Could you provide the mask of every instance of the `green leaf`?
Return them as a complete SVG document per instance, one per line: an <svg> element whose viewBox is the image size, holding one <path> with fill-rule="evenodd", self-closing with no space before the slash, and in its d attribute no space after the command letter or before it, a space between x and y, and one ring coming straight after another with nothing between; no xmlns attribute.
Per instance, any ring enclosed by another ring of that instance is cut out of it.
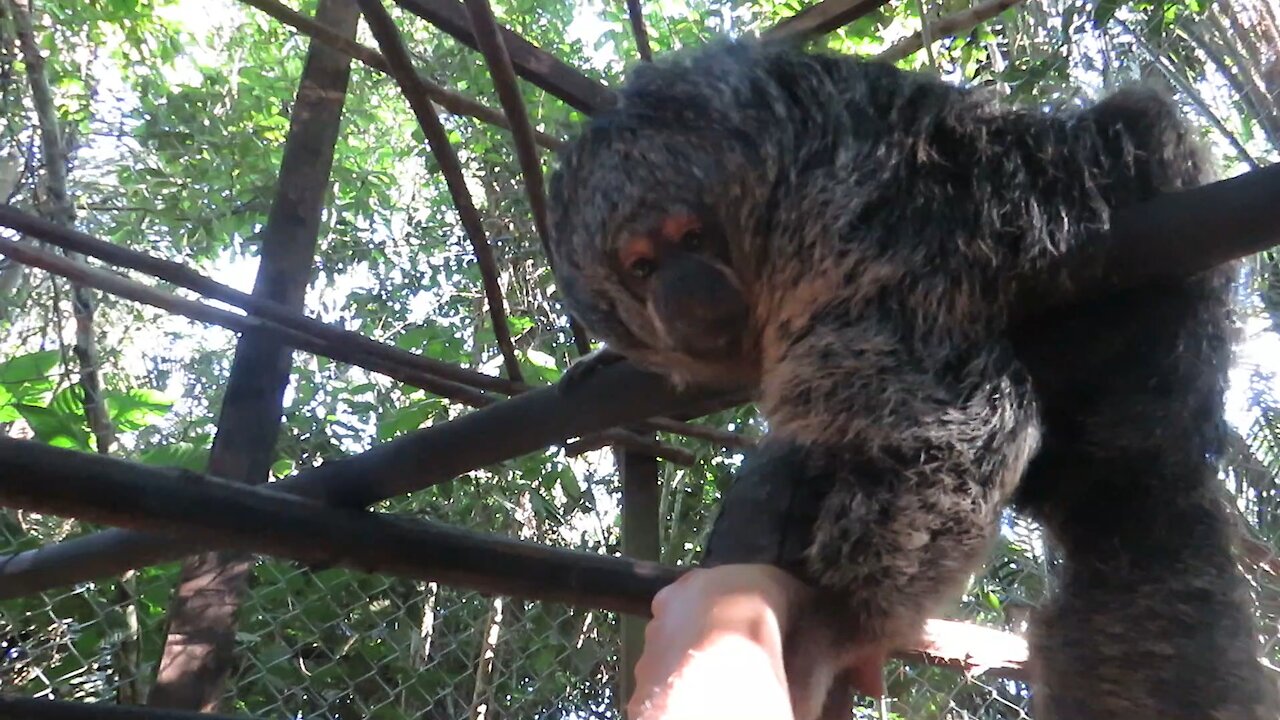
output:
<svg viewBox="0 0 1280 720"><path fill-rule="evenodd" d="M377 435L379 439L386 440L404 433L413 431L422 426L427 419L435 415L444 406L440 399L429 399L413 403L404 407L398 408L381 418L377 424Z"/></svg>
<svg viewBox="0 0 1280 720"><path fill-rule="evenodd" d="M47 350L18 356L0 364L0 384L9 385L21 385L35 381L46 379L60 360L62 354L56 350Z"/></svg>
<svg viewBox="0 0 1280 720"><path fill-rule="evenodd" d="M186 442L176 442L153 447L140 454L139 461L144 464L154 466L185 469L194 472L200 473L206 471L210 451L208 447L200 446Z"/></svg>
<svg viewBox="0 0 1280 720"><path fill-rule="evenodd" d="M23 418L30 426L37 439L54 446L87 451L91 450L89 434L82 424L82 416L77 413L71 413L52 407L43 407L24 404L16 405Z"/></svg>
<svg viewBox="0 0 1280 720"><path fill-rule="evenodd" d="M166 415L172 409L173 403L156 390L139 388L124 392L112 391L103 394L112 423L121 431L132 431L147 427Z"/></svg>

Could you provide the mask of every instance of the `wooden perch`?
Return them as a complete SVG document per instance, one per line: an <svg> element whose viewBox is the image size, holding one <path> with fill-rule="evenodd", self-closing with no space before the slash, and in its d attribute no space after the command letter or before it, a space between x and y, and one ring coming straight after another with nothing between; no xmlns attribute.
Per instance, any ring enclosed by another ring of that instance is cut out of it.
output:
<svg viewBox="0 0 1280 720"><path fill-rule="evenodd" d="M697 389L678 392L662 379L623 362L600 369L584 382L581 395L567 396L555 387L539 388L441 424L410 433L365 452L308 469L276 483L272 487L337 506L358 507L448 481L460 475L542 449L567 439L587 435L604 428L629 424L641 418L716 400L721 393ZM18 597L52 587L107 576L173 559L204 548L194 543L121 530L111 530L0 558L0 599Z"/></svg>
<svg viewBox="0 0 1280 720"><path fill-rule="evenodd" d="M518 160L535 226L546 259L549 264L553 255L550 250L547 202L540 156L534 143L533 130L513 66L488 0L465 0L477 47L485 59L502 107L511 128ZM568 323L577 351L584 356L591 348L587 330L571 316Z"/></svg>
<svg viewBox="0 0 1280 720"><path fill-rule="evenodd" d="M1067 283L1027 281L1023 300L1027 315L1133 287L1189 276L1279 245L1280 241L1280 164L1276 164L1187 190L1164 194L1148 202L1125 208L1115 213L1108 233L1096 242L1083 243L1077 252L1068 254L1058 272L1066 272Z"/></svg>
<svg viewBox="0 0 1280 720"><path fill-rule="evenodd" d="M626 0L628 12L628 19L637 48L637 53L644 62L651 62L653 57L643 16L640 0Z"/></svg>
<svg viewBox="0 0 1280 720"><path fill-rule="evenodd" d="M184 546L244 551L280 556L321 567L340 566L365 572L434 581L477 591L645 615L652 595L680 573L655 563L540 545L436 523L358 509L333 508L315 500L287 494L276 485L250 486L176 469L160 469L21 440L0 437L0 504L163 535Z"/></svg>
<svg viewBox="0 0 1280 720"><path fill-rule="evenodd" d="M391 75L397 81L421 128L444 178L461 223L472 246L482 275L482 282L495 337L502 354L509 379L519 382L523 380L510 329L495 256L467 185L461 163L413 65L413 61L393 20L380 0L357 0L366 21L386 58Z"/></svg>
<svg viewBox="0 0 1280 720"><path fill-rule="evenodd" d="M270 300L247 294L211 279L182 264L141 253L50 222L6 205L0 205L0 224L62 248L156 277L178 286L245 310L249 315L287 329L286 336L295 338L298 348L353 364L474 407L484 407L497 399L475 390L512 395L528 391L530 386L436 360L294 312ZM95 283L94 287L194 319L241 331L255 320L109 275L109 281ZM745 448L753 445L751 438L728 431L661 418L652 418L637 424L644 429L685 435L730 448ZM0 241L0 253L63 276L66 265L35 249L23 254L22 248ZM95 278L107 277L94 270Z"/></svg>
<svg viewBox="0 0 1280 720"><path fill-rule="evenodd" d="M0 503L38 511L172 536L171 543L268 554L324 567L336 566L372 573L439 582L476 591L647 616L653 595L685 571L657 563L547 546L448 526L440 523L361 510L335 508L282 492L280 486L247 486L176 469L162 469L16 439L0 438ZM900 652L903 657L925 654L936 663L967 668L1021 669L1026 657L1019 640L1000 631L935 620L921 642ZM992 647L1008 648L998 658ZM968 644L976 636L985 646Z"/></svg>

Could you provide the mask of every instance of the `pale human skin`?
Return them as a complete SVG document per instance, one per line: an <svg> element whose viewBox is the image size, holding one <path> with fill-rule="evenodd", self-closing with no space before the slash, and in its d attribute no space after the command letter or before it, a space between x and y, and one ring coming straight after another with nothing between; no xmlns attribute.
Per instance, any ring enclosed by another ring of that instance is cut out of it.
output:
<svg viewBox="0 0 1280 720"><path fill-rule="evenodd" d="M793 618L792 611L803 603L812 590L787 573L769 565L739 564L692 570L656 595L652 603L653 619L646 628L644 651L635 668L635 691L628 704L626 716L631 720L704 720L708 718L734 718L738 720L794 720L783 661L783 639Z"/></svg>

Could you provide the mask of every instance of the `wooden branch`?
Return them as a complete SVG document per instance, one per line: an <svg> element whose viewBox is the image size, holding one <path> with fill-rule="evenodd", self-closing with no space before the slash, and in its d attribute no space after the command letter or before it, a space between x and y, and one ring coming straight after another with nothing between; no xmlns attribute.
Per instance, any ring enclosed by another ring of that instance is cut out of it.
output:
<svg viewBox="0 0 1280 720"><path fill-rule="evenodd" d="M600 433L584 437L566 444L563 449L566 457L576 457L612 444L645 455L653 456L683 467L693 467L697 462L696 456L691 452L662 444L650 438L643 437L635 432L621 428L615 428Z"/></svg>
<svg viewBox="0 0 1280 720"><path fill-rule="evenodd" d="M617 445L630 450L662 459L683 467L693 467L697 461L695 456L692 452L662 444L650 438L645 438L634 432L621 428L615 428L602 432L595 436L600 444L593 447L584 446L585 439L567 444L564 449L566 457L573 457L609 444Z"/></svg>
<svg viewBox="0 0 1280 720"><path fill-rule="evenodd" d="M611 90L572 67L505 27L498 27L516 74L586 114L591 114L615 105L616 99ZM401 7L425 20L469 47L480 50L466 8L456 0L393 0Z"/></svg>
<svg viewBox="0 0 1280 720"><path fill-rule="evenodd" d="M888 0L825 0L807 8L784 20L762 33L761 38L772 41L784 41L807 40L835 30L876 10L888 2Z"/></svg>
<svg viewBox="0 0 1280 720"><path fill-rule="evenodd" d="M335 148L340 136L352 71L352 58L313 38L310 42L297 87L271 203L261 234L260 257L252 295L270 299L297 313L303 309L321 232L321 221L331 185ZM247 591L254 564L248 557L212 552L185 559L170 599L161 654L147 702L148 706L213 712L219 709L231 674L232 656L222 649L236 646L237 615ZM256 485L268 483L285 410L283 400L292 372L293 351L275 332L249 331L239 336L217 417L216 431L205 472L237 482ZM355 38L360 12L351 0L319 0L315 12L316 22L335 29L342 37Z"/></svg>
<svg viewBox="0 0 1280 720"><path fill-rule="evenodd" d="M515 72L488 0L466 0L466 6L478 50L485 59L501 105L512 128L518 160L530 204L537 233L549 258L546 196L540 158L532 142L532 126L518 86Z"/></svg>
<svg viewBox="0 0 1280 720"><path fill-rule="evenodd" d="M568 395L555 387L538 388L439 425L409 433L360 454L310 468L271 486L340 507L363 507L377 501L448 481L463 474L605 428L629 424L638 419L715 401L723 393L704 389L675 390L664 379L623 362L601 368L583 381L578 392ZM181 544L162 537L118 530L111 530L0 558L0 599L18 597L52 587L111 575L173 559L203 548L196 544Z"/></svg>
<svg viewBox="0 0 1280 720"><path fill-rule="evenodd" d="M926 31L932 39L968 32L978 25L1023 2L1023 0L990 0L984 3L939 19L935 22L922 21L928 23L927 28L899 41L889 48L877 55L876 59L888 62L897 62L924 48Z"/></svg>
<svg viewBox="0 0 1280 720"><path fill-rule="evenodd" d="M461 384L441 379L410 364L401 364L366 352L357 344L345 344L341 337L309 335L269 321L243 316L155 289L105 271L76 263L62 257L11 241L0 241L0 254L7 255L24 264L41 268L93 288L181 315L243 333L261 331L290 346L370 370L472 407L484 407L497 403L499 399ZM697 460L688 451L641 438L621 429L611 429L598 434L603 444L614 443L653 454L683 466L692 466Z"/></svg>
<svg viewBox="0 0 1280 720"><path fill-rule="evenodd" d="M75 214L68 188L69 151L32 19L30 0L8 0L11 12L13 30L28 79L31 103L37 119L37 128L40 139L44 173L42 211L57 225L72 227L75 222ZM96 451L103 453L111 452L116 442L116 431L103 399L101 364L98 339L95 325L96 301L90 290L73 283L70 288L71 300L70 306L75 330L72 352L76 359L79 371L78 383L82 391L81 405L84 416L94 438ZM86 259L76 253L67 253L73 262L83 263Z"/></svg>
<svg viewBox="0 0 1280 720"><path fill-rule="evenodd" d="M662 506L662 475L658 462L652 457L626 450L614 452L621 488L620 538L622 557L657 562L661 561L661 527L665 519ZM622 698L631 698L635 689L635 667L644 652L646 622L641 618L624 615L619 618L620 642L616 680Z"/></svg>
<svg viewBox="0 0 1280 720"><path fill-rule="evenodd" d="M1114 214L1109 231L1092 242L1081 243L1042 278L1025 279L1020 303L1023 313L1012 321L1023 321L1048 310L1133 287L1191 276L1280 244L1280 164L1276 164L1187 190L1163 194L1148 202L1121 209ZM1067 277L1066 283L1054 278Z"/></svg>
<svg viewBox="0 0 1280 720"><path fill-rule="evenodd" d="M32 267L37 267L87 286L196 320L219 326L241 333L259 330L271 333L281 342L293 347L369 369L438 395L477 406L493 403L490 397L472 388L366 354L358 346L348 345L333 337L309 335L269 320L245 316L171 294L100 269L72 262L68 259L12 241L0 241L0 253Z"/></svg>
<svg viewBox="0 0 1280 720"><path fill-rule="evenodd" d="M286 25L347 55L373 69L386 74L390 72L385 58L377 51L340 35L328 27L274 0L240 0L246 4L258 9ZM452 114L471 117L507 130L511 129L505 116L500 112L464 95L440 86L424 76L418 75L428 97ZM534 131L535 142L545 148L556 152L564 146L564 141L541 132Z"/></svg>
<svg viewBox="0 0 1280 720"><path fill-rule="evenodd" d="M61 227L6 205L0 205L0 224L49 243L123 267L136 270L245 310L248 314L300 334L315 342L295 347L346 362L405 382L433 393L477 408L488 404L492 399L471 389L512 395L528 391L530 386L419 355L289 310L270 300L249 295L211 279L182 264L141 253L74 230ZM244 317L181 298L111 275L115 294L240 332L246 327ZM731 448L747 448L753 444L752 438L736 433L659 417L641 422L645 429L684 435ZM46 254L35 251L19 261L62 275L64 265L44 260ZM0 242L0 254L8 254L9 244ZM343 358L333 357L330 352L346 352Z"/></svg>
<svg viewBox="0 0 1280 720"><path fill-rule="evenodd" d="M169 543L185 547L194 543L247 552L264 553L324 567L339 566L357 571L439 582L476 591L647 616L653 595L686 571L652 562L552 547L448 526L440 523L360 510L338 509L281 492L280 486L247 486L176 469L162 469L10 438L0 438L0 503L49 513L173 536ZM899 655L927 654L935 663L971 668L1021 668L1026 658L1019 640L1001 631L933 620L921 641Z"/></svg>
<svg viewBox="0 0 1280 720"><path fill-rule="evenodd" d="M254 720L247 716L235 716L153 708L131 705L118 705L107 702L84 703L72 701L22 697L0 696L0 719L23 720Z"/></svg>
<svg viewBox="0 0 1280 720"><path fill-rule="evenodd" d="M626 0L629 22L636 42L638 54L644 62L651 62L653 57L643 16L640 0Z"/></svg>
<svg viewBox="0 0 1280 720"><path fill-rule="evenodd" d="M488 0L466 0L466 6L477 45L488 66L492 80L512 131L517 157L538 236L546 259L550 263L552 255L549 244L549 234L547 202L540 156L533 141L533 130L510 58ZM584 327L570 318L569 327L579 354L590 352L590 343Z"/></svg>
<svg viewBox="0 0 1280 720"><path fill-rule="evenodd" d="M172 544L268 554L322 567L338 567L442 583L477 591L644 615L653 594L680 574L675 568L587 552L544 546L441 524L363 510L333 508L265 486L250 486L175 469L160 469L110 458L98 463L99 457L28 441L0 437L0 502L6 505L169 536Z"/></svg>
<svg viewBox="0 0 1280 720"><path fill-rule="evenodd" d="M523 379L507 319L505 302L499 281L499 271L479 215L466 184L463 169L434 107L425 92L402 38L391 17L380 0L357 0L363 12L365 19L387 60L390 72L400 86L421 127L444 177L463 226L474 250L482 275L484 289L496 339L502 353L508 377L516 382Z"/></svg>

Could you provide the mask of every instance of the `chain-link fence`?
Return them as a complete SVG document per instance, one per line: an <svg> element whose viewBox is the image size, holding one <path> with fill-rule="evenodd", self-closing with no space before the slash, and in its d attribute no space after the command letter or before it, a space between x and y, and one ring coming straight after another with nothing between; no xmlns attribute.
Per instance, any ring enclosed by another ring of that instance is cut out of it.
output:
<svg viewBox="0 0 1280 720"><path fill-rule="evenodd" d="M240 611L235 659L226 697L227 709L262 718L555 718L616 717L614 694L619 640L616 615L552 604L491 597L442 585L335 569L306 568L287 561L261 557L255 564L250 590ZM140 702L153 679L165 637L165 608L178 575L177 563L0 603L0 689L7 693L91 702ZM0 513L0 552L12 552L64 537L74 524L5 509ZM459 520L467 514L470 528L486 515L474 509L493 493L462 483L424 499L434 518ZM505 524L508 533L546 542L559 533L554 527L541 534L529 524ZM484 529L501 533L500 522Z"/></svg>
<svg viewBox="0 0 1280 720"><path fill-rule="evenodd" d="M235 666L227 690L227 709L260 718L386 719L617 718L619 628L615 614L482 595L435 584L332 569L311 569L272 559L260 559L241 613ZM0 603L0 688L9 693L93 702L143 701L164 641L165 604L176 577L176 564L117 578ZM967 678L953 669L893 661L887 674L888 700L861 704L855 716L870 718L1009 719L1030 717L1030 690L1024 682L988 675ZM1033 607L1046 593L1050 562L1034 527L1011 517L992 560L953 616L1020 635ZM1248 564L1257 589L1268 659L1277 660L1280 589L1273 581L1268 560ZM62 523L6 509L3 519L3 553L30 546L35 534L67 527ZM481 492L461 484L450 492L450 503Z"/></svg>

